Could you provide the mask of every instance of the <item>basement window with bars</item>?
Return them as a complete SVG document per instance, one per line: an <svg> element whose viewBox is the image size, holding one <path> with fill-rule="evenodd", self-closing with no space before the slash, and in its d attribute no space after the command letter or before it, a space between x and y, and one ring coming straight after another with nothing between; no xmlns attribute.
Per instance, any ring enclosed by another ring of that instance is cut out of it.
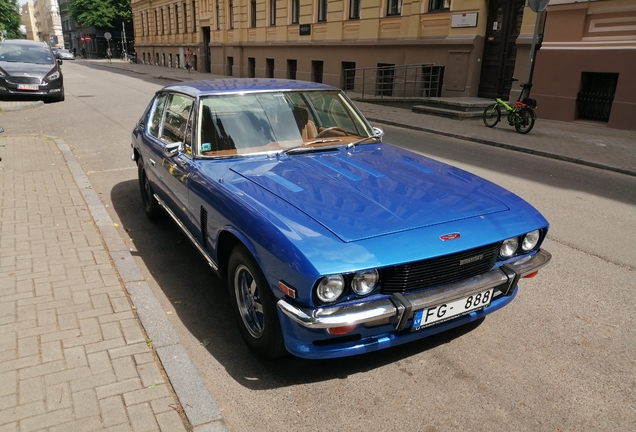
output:
<svg viewBox="0 0 636 432"><path fill-rule="evenodd" d="M581 78L581 89L577 96L576 104L577 106L577 114L579 119L603 122L608 122L619 76L619 73L601 73L583 72Z"/></svg>

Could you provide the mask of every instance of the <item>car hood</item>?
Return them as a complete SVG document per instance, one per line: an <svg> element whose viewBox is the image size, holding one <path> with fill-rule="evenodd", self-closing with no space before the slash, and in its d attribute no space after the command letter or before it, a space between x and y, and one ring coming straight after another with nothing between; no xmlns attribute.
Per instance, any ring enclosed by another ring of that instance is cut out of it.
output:
<svg viewBox="0 0 636 432"><path fill-rule="evenodd" d="M271 158L266 161L244 160L233 165L232 171L295 207L322 225L343 241L348 242L509 210L507 206L486 190L490 183L466 172L389 145L365 145L350 152L336 151L292 155ZM254 193L252 188L241 188L246 194ZM262 200L262 195L254 198Z"/></svg>
<svg viewBox="0 0 636 432"><path fill-rule="evenodd" d="M0 67L8 74L12 76L35 76L40 77L44 76L54 68L56 64L43 64L19 62L12 62L0 61Z"/></svg>

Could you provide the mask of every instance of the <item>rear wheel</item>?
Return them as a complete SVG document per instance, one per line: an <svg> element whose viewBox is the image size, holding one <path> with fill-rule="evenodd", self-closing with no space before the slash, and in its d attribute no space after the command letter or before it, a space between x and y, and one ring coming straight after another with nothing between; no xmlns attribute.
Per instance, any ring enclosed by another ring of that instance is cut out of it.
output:
<svg viewBox="0 0 636 432"><path fill-rule="evenodd" d="M230 257L228 267L228 285L231 302L242 335L248 346L256 353L265 358L272 359L280 357L286 354L274 298L266 279L252 255L243 245L238 245L233 250Z"/></svg>
<svg viewBox="0 0 636 432"><path fill-rule="evenodd" d="M501 115L499 104L495 103L485 108L482 116L484 124L488 127L492 128L500 121Z"/></svg>
<svg viewBox="0 0 636 432"><path fill-rule="evenodd" d="M522 134L526 134L531 131L535 123L536 115L534 111L531 108L525 107L519 110L515 123L515 128L518 132Z"/></svg>
<svg viewBox="0 0 636 432"><path fill-rule="evenodd" d="M146 175L143 159L138 159L138 176L141 195L145 213L148 218L152 220L158 220L164 215L161 207L155 198L152 187Z"/></svg>

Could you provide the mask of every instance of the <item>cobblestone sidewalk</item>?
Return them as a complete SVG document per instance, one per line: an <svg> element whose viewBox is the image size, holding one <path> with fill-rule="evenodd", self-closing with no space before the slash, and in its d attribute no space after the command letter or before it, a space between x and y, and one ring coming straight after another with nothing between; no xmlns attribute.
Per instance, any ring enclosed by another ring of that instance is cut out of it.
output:
<svg viewBox="0 0 636 432"><path fill-rule="evenodd" d="M190 427L181 414L181 409L139 322L83 195L55 139L37 136L0 137L0 335L0 431L130 431L187 431Z"/></svg>

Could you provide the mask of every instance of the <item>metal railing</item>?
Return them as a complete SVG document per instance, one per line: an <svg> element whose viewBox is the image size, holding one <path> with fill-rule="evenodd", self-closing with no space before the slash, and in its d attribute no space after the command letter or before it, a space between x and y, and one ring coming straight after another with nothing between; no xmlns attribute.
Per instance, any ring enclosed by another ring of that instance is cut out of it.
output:
<svg viewBox="0 0 636 432"><path fill-rule="evenodd" d="M618 79L618 74L610 73L583 73L582 80L582 89L577 95L577 101L578 118L581 119L604 122L608 122L609 119Z"/></svg>
<svg viewBox="0 0 636 432"><path fill-rule="evenodd" d="M360 68L344 69L344 92L355 94L362 98L366 97L383 98L432 97L440 97L443 83L444 66L432 64L389 65L367 68Z"/></svg>

